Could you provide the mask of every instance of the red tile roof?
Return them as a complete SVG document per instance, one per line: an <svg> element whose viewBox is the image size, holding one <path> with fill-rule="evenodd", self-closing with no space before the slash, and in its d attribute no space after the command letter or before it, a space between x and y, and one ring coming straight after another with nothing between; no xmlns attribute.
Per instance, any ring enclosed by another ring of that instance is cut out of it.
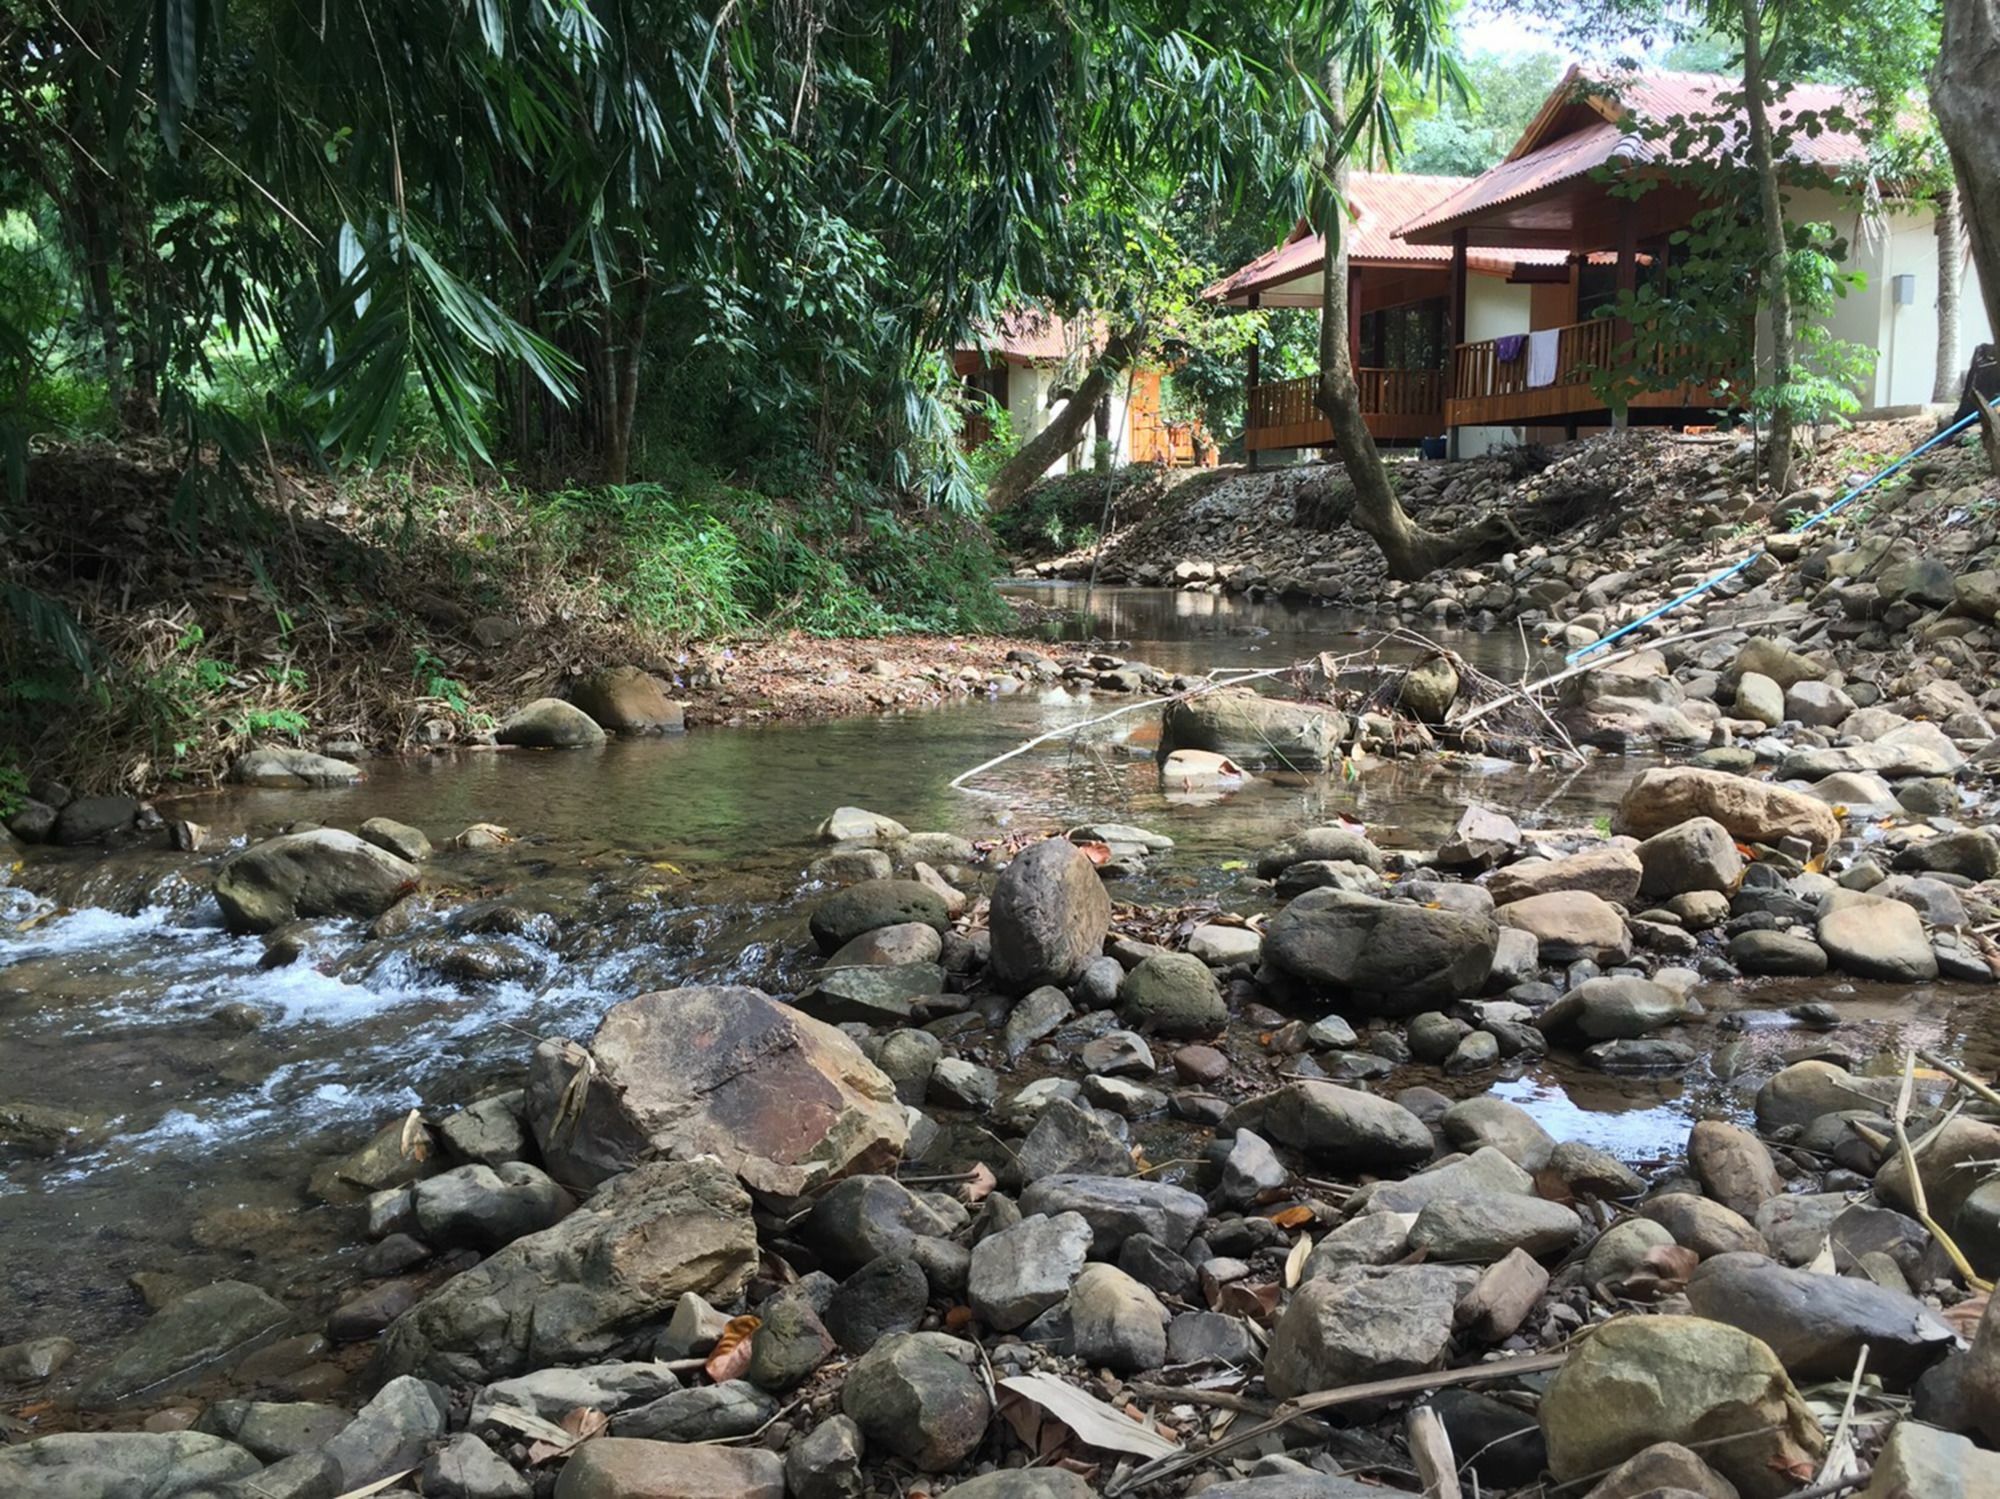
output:
<svg viewBox="0 0 2000 1499"><path fill-rule="evenodd" d="M979 328L960 349L1030 363L1063 361L1078 349L1072 344L1073 331L1065 320L1043 309L1023 307L998 315L988 324ZM1092 344L1100 342L1104 336L1102 326L1093 329Z"/></svg>
<svg viewBox="0 0 2000 1499"><path fill-rule="evenodd" d="M1434 208L1475 180L1449 176L1355 172L1349 176L1348 191L1352 228L1348 251L1351 265L1449 264L1448 247L1406 242L1395 233L1406 219ZM1250 294L1320 272L1325 257L1321 238L1302 220L1283 243L1203 291L1204 299L1239 304ZM1563 263L1562 251L1475 251L1467 262L1474 270L1506 276L1520 263Z"/></svg>
<svg viewBox="0 0 2000 1499"><path fill-rule="evenodd" d="M1630 127L1639 119L1659 126L1680 118L1704 125L1725 111L1717 96L1740 90L1740 81L1715 75L1655 71L1612 73L1592 78L1573 66L1505 161L1403 222L1396 232L1413 241L1438 246L1448 244L1451 233L1489 213L1583 181L1601 167L1667 165L1689 158L1675 155L1675 143ZM1786 143L1785 158L1796 165L1837 173L1867 166L1868 145L1851 131L1826 128L1815 135L1800 130ZM1808 112L1825 113L1851 103L1849 94L1837 85L1794 84L1774 106L1775 128ZM1693 152L1702 160L1732 153L1742 145L1742 115L1727 111L1720 148L1698 145ZM1601 118L1559 135L1565 114L1584 105Z"/></svg>

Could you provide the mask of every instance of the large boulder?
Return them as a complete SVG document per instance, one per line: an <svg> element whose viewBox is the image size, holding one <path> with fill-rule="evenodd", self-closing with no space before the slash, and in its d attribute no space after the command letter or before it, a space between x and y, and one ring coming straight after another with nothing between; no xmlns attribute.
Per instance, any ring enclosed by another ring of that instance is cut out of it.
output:
<svg viewBox="0 0 2000 1499"><path fill-rule="evenodd" d="M347 917L372 920L417 886L422 876L417 866L346 831L322 828L274 837L252 845L227 858L217 871L213 889L228 929L239 933L266 932L300 917Z"/></svg>
<svg viewBox="0 0 2000 1499"><path fill-rule="evenodd" d="M1768 1345L1792 1378L1803 1383L1849 1378L1864 1344L1868 1350L1868 1370L1890 1390L1902 1391L1956 1343L1950 1327L1906 1291L1889 1289L1861 1277L1823 1274L1786 1267L1760 1255L1730 1253L1704 1260L1689 1279L1686 1294L1696 1314L1743 1329Z"/></svg>
<svg viewBox="0 0 2000 1499"><path fill-rule="evenodd" d="M1665 829L1642 841L1637 852L1643 873L1638 892L1647 896L1664 897L1700 891L1733 893L1742 878L1745 862L1727 828L1711 817L1700 815Z"/></svg>
<svg viewBox="0 0 2000 1499"><path fill-rule="evenodd" d="M1485 987L1500 935L1491 919L1405 900L1386 901L1333 889L1319 889L1295 898L1266 925L1262 953L1267 969L1317 995L1352 1001L1367 1009L1389 1014L1413 1014L1447 1001L1475 996Z"/></svg>
<svg viewBox="0 0 2000 1499"><path fill-rule="evenodd" d="M77 1403L86 1410L113 1409L163 1392L182 1381L224 1365L275 1335L291 1321L287 1308L259 1289L241 1281L225 1280L190 1291L158 1311L125 1346L78 1390Z"/></svg>
<svg viewBox="0 0 2000 1499"><path fill-rule="evenodd" d="M1539 1016L1536 1023L1545 1031L1559 1033L1573 1029L1590 1041L1641 1037L1683 1018L1688 1013L1688 1000L1682 992L1652 981L1625 974L1590 978L1566 993Z"/></svg>
<svg viewBox="0 0 2000 1499"><path fill-rule="evenodd" d="M639 1325L664 1320L685 1293L724 1303L739 1293L757 1264L758 1250L749 1197L730 1172L710 1160L643 1163L604 1188L556 1226L516 1241L446 1283L388 1327L378 1351L377 1370L388 1375L416 1374L450 1384L485 1384L551 1365L603 1359Z"/></svg>
<svg viewBox="0 0 2000 1499"><path fill-rule="evenodd" d="M1271 1394L1283 1399L1366 1381L1425 1372L1440 1367L1451 1345L1457 1303L1474 1282L1476 1273L1431 1265L1383 1267L1356 1265L1304 1283L1276 1323L1265 1363L1265 1383Z"/></svg>
<svg viewBox="0 0 2000 1499"><path fill-rule="evenodd" d="M809 919L809 928L822 954L833 955L850 943L871 932L894 926L923 925L940 934L950 926L943 898L920 881L900 879L862 880L832 894L819 904Z"/></svg>
<svg viewBox="0 0 2000 1499"><path fill-rule="evenodd" d="M0 1449L0 1493L31 1499L171 1499L256 1474L264 1466L244 1448L219 1437L187 1431L168 1432L78 1432L53 1435Z"/></svg>
<svg viewBox="0 0 2000 1499"><path fill-rule="evenodd" d="M1640 856L1629 847L1610 845L1551 860L1524 860L1496 872L1487 885L1496 906L1557 891L1583 891L1609 902L1628 906L1640 890L1642 871Z"/></svg>
<svg viewBox="0 0 2000 1499"><path fill-rule="evenodd" d="M964 1362L973 1353L968 1344L938 1334L912 1333L886 1337L851 1367L841 1391L841 1409L861 1429L871 1449L882 1448L927 1473L955 1469L984 1440L993 1407L985 1387Z"/></svg>
<svg viewBox="0 0 2000 1499"><path fill-rule="evenodd" d="M1028 847L1003 870L996 882L990 901L991 969L994 980L1004 991L1020 994L1044 985L1064 985L1073 980L1090 960L1100 955L1110 924L1110 901L1095 866L1081 848L1063 838L1052 838Z"/></svg>
<svg viewBox="0 0 2000 1499"><path fill-rule="evenodd" d="M1227 1024L1228 1012L1218 984L1207 964L1193 954L1168 952L1149 955L1126 975L1119 989L1119 1011L1124 1022L1138 1029L1170 1036L1213 1036Z"/></svg>
<svg viewBox="0 0 2000 1499"><path fill-rule="evenodd" d="M502 745L535 748L575 748L602 744L607 737L604 729L587 713L573 704L554 698L541 698L525 705L503 720L495 731L495 740Z"/></svg>
<svg viewBox="0 0 2000 1499"><path fill-rule="evenodd" d="M1414 1113L1391 1100L1319 1080L1301 1079L1239 1107L1225 1119L1223 1128L1250 1128L1310 1156L1316 1163L1337 1169L1378 1173L1414 1165L1429 1159L1436 1149L1428 1128Z"/></svg>
<svg viewBox="0 0 2000 1499"><path fill-rule="evenodd" d="M1494 919L1499 925L1526 932L1535 938L1544 961L1567 962L1584 958L1603 964L1623 962L1631 955L1631 937L1624 919L1616 907L1587 891L1569 890L1530 896L1496 908Z"/></svg>
<svg viewBox="0 0 2000 1499"><path fill-rule="evenodd" d="M1695 1448L1748 1499L1780 1499L1798 1486L1797 1472L1812 1473L1825 1445L1817 1422L1768 1345L1737 1328L1703 1318L1670 1315L1627 1319L1603 1324L1580 1342L1550 1383L1538 1409L1553 1473L1559 1482L1574 1484L1618 1465L1655 1443L1669 1441Z"/></svg>
<svg viewBox="0 0 2000 1499"><path fill-rule="evenodd" d="M242 785L261 788L292 789L343 786L363 780L362 772L353 764L297 748L267 747L253 750L240 757L230 769L230 779Z"/></svg>
<svg viewBox="0 0 2000 1499"><path fill-rule="evenodd" d="M1788 837L1799 837L1816 850L1825 850L1839 835L1839 823L1829 806L1805 793L1727 772L1689 767L1658 767L1646 770L1630 786L1620 804L1616 820L1619 830L1644 839L1696 817L1713 818L1736 840L1773 845Z"/></svg>
<svg viewBox="0 0 2000 1499"><path fill-rule="evenodd" d="M1185 749L1219 754L1240 765L1318 772L1337 763L1348 732L1345 717L1333 708L1264 696L1248 689L1206 692L1169 704L1163 716L1160 751L1162 758Z"/></svg>
<svg viewBox="0 0 2000 1499"><path fill-rule="evenodd" d="M571 1044L545 1040L534 1053L527 1093L527 1116L547 1165L559 1181L593 1185L644 1160L713 1155L757 1190L794 1196L815 1183L893 1165L908 1138L908 1122L889 1078L867 1060L848 1035L746 987L720 986L657 991L615 1005L605 1016L584 1055ZM579 1100L573 1086L581 1070L588 1075Z"/></svg>
<svg viewBox="0 0 2000 1499"><path fill-rule="evenodd" d="M675 732L685 728L684 709L668 698L659 679L635 666L619 665L591 671L575 683L571 691L573 703L606 731L633 733Z"/></svg>
<svg viewBox="0 0 2000 1499"><path fill-rule="evenodd" d="M1854 975L1899 983L1926 982L1938 976L1939 963L1916 910L1904 902L1857 892L1838 891L1839 898L1820 917L1816 932L1817 940L1837 969Z"/></svg>

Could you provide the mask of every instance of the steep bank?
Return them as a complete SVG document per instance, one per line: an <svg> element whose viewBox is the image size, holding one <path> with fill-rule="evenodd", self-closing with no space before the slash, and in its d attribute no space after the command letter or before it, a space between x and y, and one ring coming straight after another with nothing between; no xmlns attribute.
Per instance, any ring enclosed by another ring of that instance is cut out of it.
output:
<svg viewBox="0 0 2000 1499"><path fill-rule="evenodd" d="M981 639L1014 621L990 582L999 569L982 528L938 515L902 516L877 497L844 492L777 501L692 474L679 483L531 492L449 470L414 469L356 480L279 462L245 491L182 473L163 450L64 447L36 455L22 503L0 506L0 777L51 778L102 791L209 784L251 744L295 745L354 756L481 741L507 712L602 667L634 666L652 675L694 723L912 705L964 692L1005 654Z"/></svg>

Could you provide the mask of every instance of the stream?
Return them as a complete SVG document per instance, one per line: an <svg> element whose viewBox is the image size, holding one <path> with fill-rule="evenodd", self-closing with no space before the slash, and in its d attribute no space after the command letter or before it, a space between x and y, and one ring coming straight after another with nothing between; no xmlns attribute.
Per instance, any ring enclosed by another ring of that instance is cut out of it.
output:
<svg viewBox="0 0 2000 1499"><path fill-rule="evenodd" d="M35 851L14 888L0 882L0 1102L73 1110L94 1120L93 1130L60 1155L0 1155L0 1342L61 1333L82 1345L78 1372L139 1322L145 1305L127 1279L140 1271L197 1282L233 1275L290 1300L325 1303L351 1280L360 1245L352 1211L319 1206L305 1187L314 1168L420 1104L429 1111L471 1100L521 1076L535 1035L588 1036L603 1011L631 994L687 982L744 981L783 993L811 963L804 911L824 892L804 879L816 823L839 804L881 811L912 828L990 837L1093 821L1136 822L1174 837L1142 875L1118 883L1114 899L1167 906L1212 900L1225 910L1270 911L1243 861L1293 828L1353 816L1386 848L1435 848L1470 801L1504 808L1530 829L1588 826L1649 761L1603 758L1580 771L1436 757L1371 766L1356 783L1337 778L1263 778L1221 798L1162 792L1152 763L1157 714L1134 712L1092 731L1087 745L1042 747L979 776L966 791L946 782L1029 737L1109 712L1125 700L1026 686L1018 694L897 716L697 732L669 739L615 742L596 752L464 752L373 763L359 786L323 791L236 791L177 799L166 812L209 829L208 853ZM1738 1113L1747 1103L1737 1079L1836 1041L1848 1056L1911 1034L1991 1067L1990 991L1879 986L1843 1004L1843 1016L1867 1023L1822 1038L1783 1019L1803 999L1842 998L1856 992L1841 980L1776 982L1701 992L1711 1014L1742 1013L1695 1029L1708 1054L1686 1077L1608 1078L1553 1059L1445 1085L1434 1069L1406 1068L1384 1086L1486 1087L1534 1112L1557 1138L1584 1139L1640 1166L1678 1150L1688 1121L1706 1111ZM244 838L304 819L351 827L371 815L423 827L439 846L474 823L509 828L519 841L482 855L451 854L445 866L458 889L418 920L426 941L369 944L352 925L315 932L304 958L265 969L262 939L227 936L206 890L208 870ZM1276 665L1355 648L1367 621L1328 610L1218 596L1126 588L1096 589L1087 614L1070 613L1050 638L1097 639L1104 649L1173 672ZM1440 634L1440 639L1497 676L1524 667L1520 636ZM481 925L459 909L483 910L499 895L554 924ZM1017 590L1059 608L1081 611L1081 585L1041 585Z"/></svg>

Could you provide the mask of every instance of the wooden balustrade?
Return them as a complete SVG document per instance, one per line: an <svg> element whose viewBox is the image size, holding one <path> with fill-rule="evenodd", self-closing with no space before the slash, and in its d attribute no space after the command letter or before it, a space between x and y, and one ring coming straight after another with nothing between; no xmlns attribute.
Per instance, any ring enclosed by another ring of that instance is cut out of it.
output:
<svg viewBox="0 0 2000 1499"><path fill-rule="evenodd" d="M1616 365L1620 325L1606 317L1558 328L1554 378L1538 387L1528 384L1530 357L1525 336L1512 360L1499 359L1499 339L1460 344L1453 352L1451 386L1445 409L1451 426L1523 424L1605 410L1608 404L1592 377ZM1665 391L1633 390L1626 401L1630 407L1699 407L1709 404L1709 393L1698 386L1685 386Z"/></svg>
<svg viewBox="0 0 2000 1499"><path fill-rule="evenodd" d="M1403 370L1364 368L1355 371L1364 418L1371 433L1380 440L1407 441L1443 432L1444 372L1439 370ZM1249 392L1245 442L1249 450L1315 447L1332 444L1331 426L1316 405L1316 377L1253 386Z"/></svg>

